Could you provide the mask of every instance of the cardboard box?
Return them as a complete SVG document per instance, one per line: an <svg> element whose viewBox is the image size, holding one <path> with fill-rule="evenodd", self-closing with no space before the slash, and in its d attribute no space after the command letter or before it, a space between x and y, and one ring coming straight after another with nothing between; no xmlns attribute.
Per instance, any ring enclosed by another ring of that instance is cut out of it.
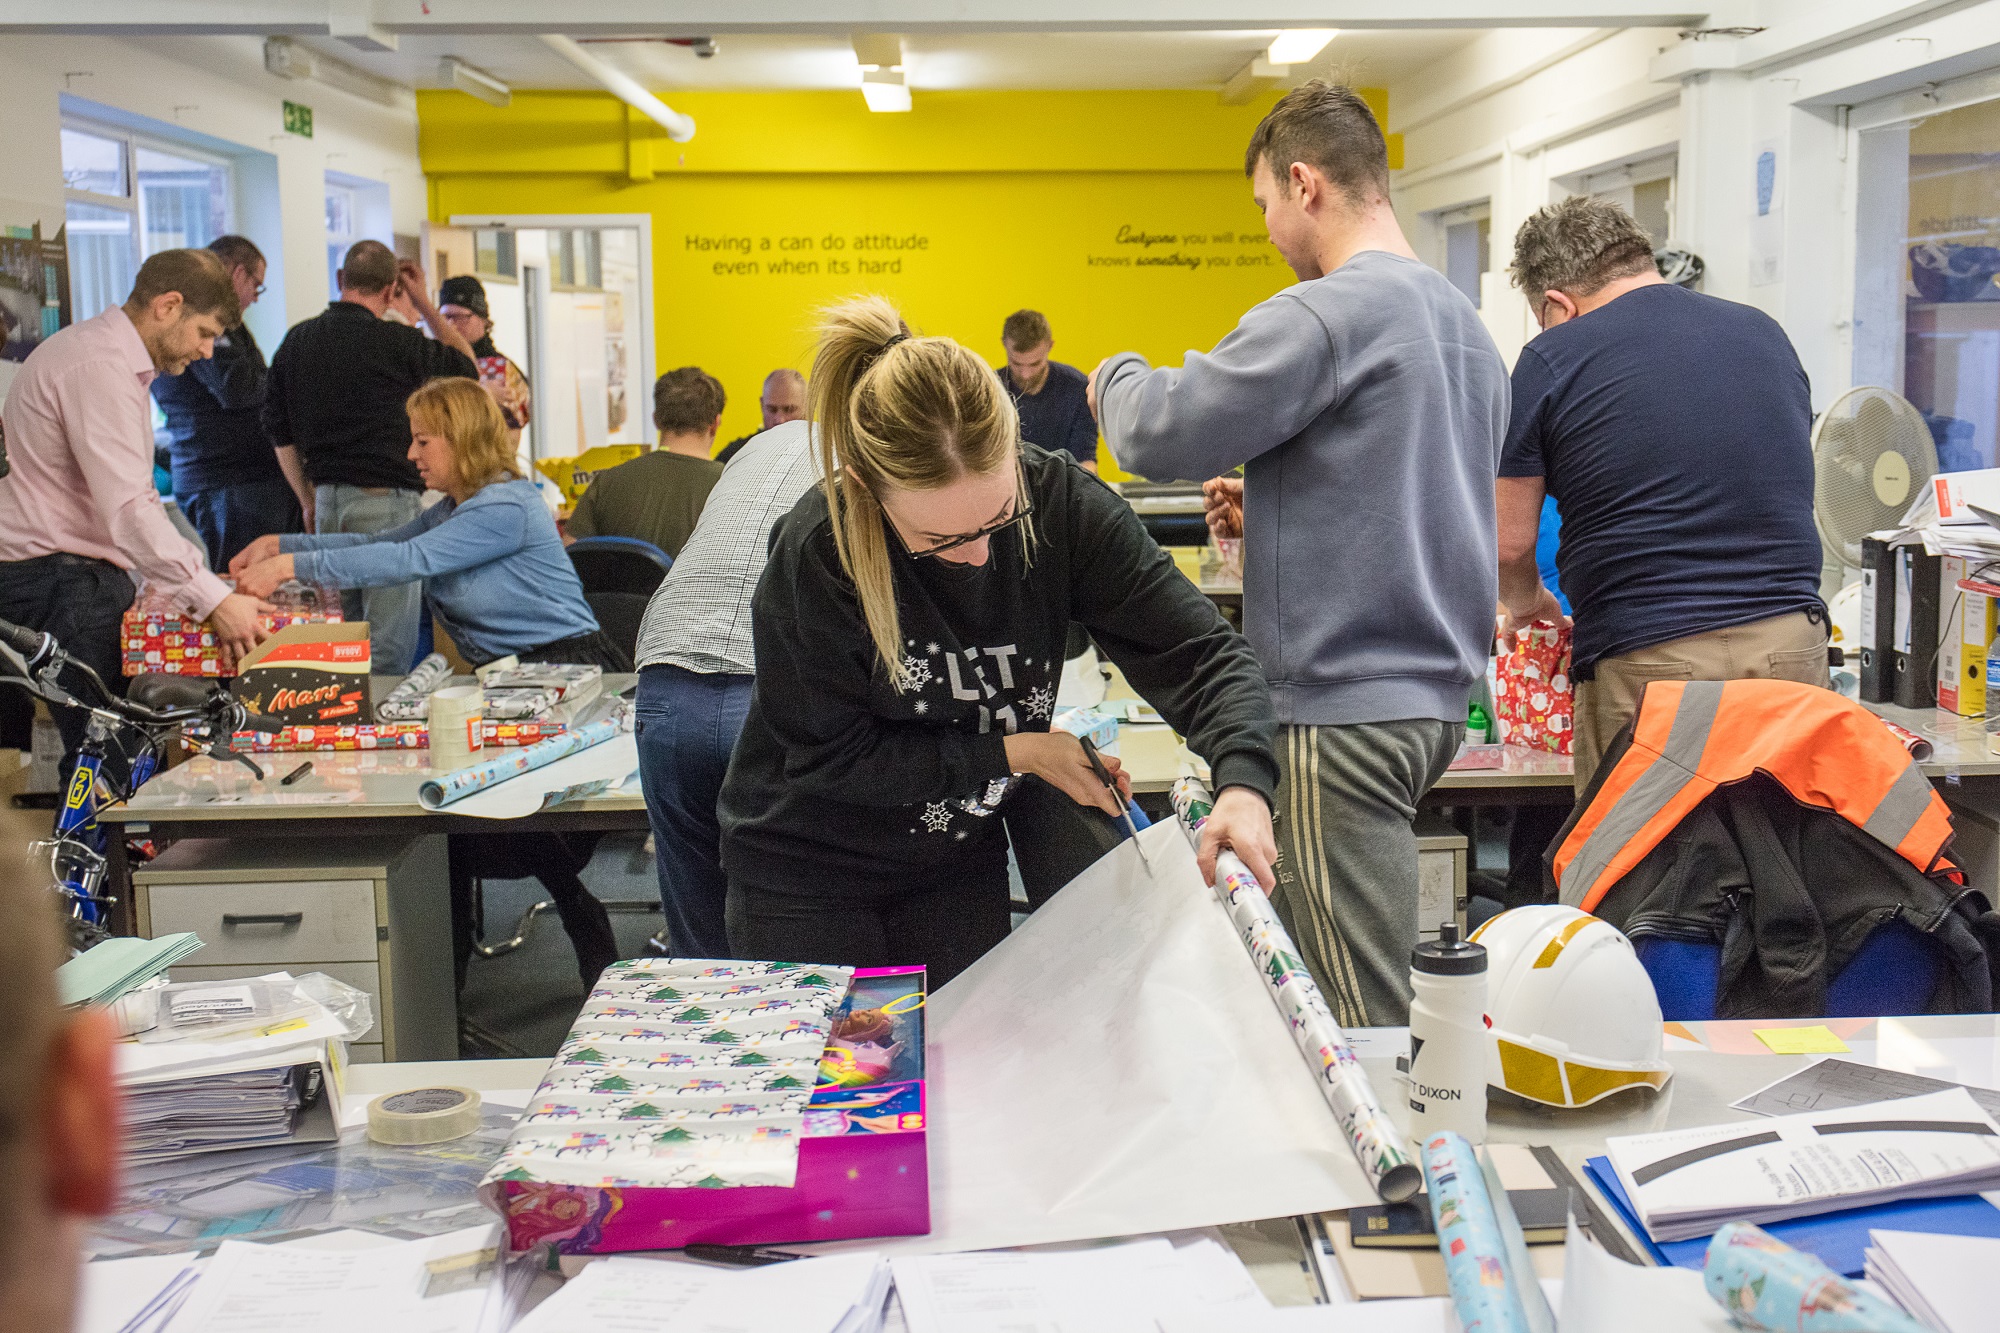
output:
<svg viewBox="0 0 2000 1333"><path fill-rule="evenodd" d="M237 677L231 684L232 693L250 711L294 724L342 723L372 717L369 628L366 622L293 625L279 631L241 660Z"/></svg>
<svg viewBox="0 0 2000 1333"><path fill-rule="evenodd" d="M924 973L921 967L855 969L830 1023L818 1020L825 1037L797 1140L796 1167L790 1186L736 1183L718 1177L699 1154L681 1166L689 1181L673 1185L609 1184L661 1169L661 1160L727 1134L730 1120L743 1144L797 1121L795 1064L813 1078L813 1065L708 1044L760 1030L769 1039L784 1015L729 1010L731 991L695 990L676 978L670 991L684 1008L671 1022L707 1024L683 1034L617 1029L607 1020L639 1006L605 1007L649 968L699 967L723 974L743 969L742 992L767 988L776 968L809 979L813 970L796 965L640 959L618 963L606 972L483 1186L480 1195L501 1215L513 1252L549 1247L564 1255L677 1248L690 1243L775 1244L927 1233L930 1229L924 1067ZM752 1148L719 1152L720 1170L756 1171ZM781 999L756 1008L783 1010Z"/></svg>

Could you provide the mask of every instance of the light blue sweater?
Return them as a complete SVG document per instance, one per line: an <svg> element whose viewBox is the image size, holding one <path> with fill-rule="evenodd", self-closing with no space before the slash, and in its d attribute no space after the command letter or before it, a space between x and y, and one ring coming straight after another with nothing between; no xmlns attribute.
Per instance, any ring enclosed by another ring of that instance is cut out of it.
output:
<svg viewBox="0 0 2000 1333"><path fill-rule="evenodd" d="M295 575L301 580L347 588L383 586L424 580L426 600L462 652L477 664L594 631L598 627L552 519L534 483L513 479L488 485L461 504L447 498L400 527L371 535L346 533L283 536L279 550L295 556Z"/></svg>

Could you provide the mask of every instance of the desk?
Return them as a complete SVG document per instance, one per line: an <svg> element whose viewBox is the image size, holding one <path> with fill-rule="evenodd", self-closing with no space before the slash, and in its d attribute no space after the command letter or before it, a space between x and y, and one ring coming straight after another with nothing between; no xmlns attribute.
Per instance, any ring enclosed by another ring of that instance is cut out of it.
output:
<svg viewBox="0 0 2000 1333"><path fill-rule="evenodd" d="M1729 1109L1729 1103L1814 1061L1817 1057L1771 1055L1752 1034L1753 1029L1826 1023L1853 1048L1847 1059L1986 1086L2000 1085L2000 1015L1867 1019L1797 1020L1669 1025L1668 1054L1676 1075L1664 1093L1626 1093L1579 1112L1495 1101L1489 1116L1489 1141L1552 1146L1580 1179L1583 1159L1600 1153L1607 1136L1754 1118ZM541 1059L388 1064L350 1068L346 1109L352 1113L375 1095L426 1085L455 1084L494 1094L532 1090L546 1065ZM1314 1299L1301 1280L1305 1253L1296 1228L1281 1220L1225 1226L1223 1232L1276 1304L1303 1304ZM1406 1029L1360 1029L1350 1033L1390 1117L1402 1125L1405 1099L1395 1096L1394 1053L1407 1046ZM431 1206L443 1208L451 1201L435 1198ZM211 1231L223 1232L211 1217Z"/></svg>

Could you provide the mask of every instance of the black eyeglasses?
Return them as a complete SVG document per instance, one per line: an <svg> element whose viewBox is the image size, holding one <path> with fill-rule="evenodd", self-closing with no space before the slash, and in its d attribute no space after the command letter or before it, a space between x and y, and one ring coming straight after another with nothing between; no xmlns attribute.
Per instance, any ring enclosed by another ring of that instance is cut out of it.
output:
<svg viewBox="0 0 2000 1333"><path fill-rule="evenodd" d="M1033 504L1023 478L1015 499L1013 512L1007 517L974 532L951 538L920 550L911 547L892 518L888 521L888 525L907 554L913 558L935 557L947 552L996 535L1026 521L1034 511Z"/></svg>

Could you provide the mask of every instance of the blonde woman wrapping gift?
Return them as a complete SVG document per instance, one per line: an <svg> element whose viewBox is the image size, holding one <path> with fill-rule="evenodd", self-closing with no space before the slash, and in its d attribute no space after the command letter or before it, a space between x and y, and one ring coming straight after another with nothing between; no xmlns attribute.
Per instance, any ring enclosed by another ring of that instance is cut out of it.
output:
<svg viewBox="0 0 2000 1333"><path fill-rule="evenodd" d="M1233 847L1269 887L1273 846L1269 799L1275 783L1272 703L1252 652L1147 534L1129 505L1067 457L1021 443L1015 410L997 379L976 355L947 338L912 337L892 305L870 297L827 312L809 389L824 482L778 523L753 606L757 683L720 801L730 945L737 956L871 965L926 964L937 987L1006 935L1010 915L1003 819L1010 795L1025 777L1045 781L1082 806L1114 809L1075 738L1048 731L1069 623L1077 621L1212 768L1219 799L1201 850L1206 874L1219 847Z"/></svg>

